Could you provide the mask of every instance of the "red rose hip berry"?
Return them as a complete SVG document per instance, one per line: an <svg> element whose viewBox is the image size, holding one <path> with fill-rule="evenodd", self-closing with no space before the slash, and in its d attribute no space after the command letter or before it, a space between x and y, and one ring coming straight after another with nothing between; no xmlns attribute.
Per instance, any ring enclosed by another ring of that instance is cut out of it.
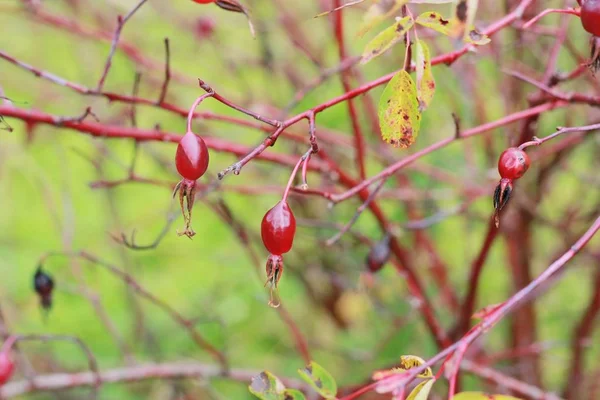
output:
<svg viewBox="0 0 600 400"><path fill-rule="evenodd" d="M178 144L176 154L175 161L177 170L184 179L195 180L199 179L207 170L209 162L209 156L208 149L203 139L191 132L187 132Z"/></svg>
<svg viewBox="0 0 600 400"><path fill-rule="evenodd" d="M208 4L213 3L217 0L191 0L199 4Z"/></svg>
<svg viewBox="0 0 600 400"><path fill-rule="evenodd" d="M498 163L498 169L501 179L495 189L493 199L495 212L494 213L494 221L497 228L499 225L499 213L507 204L511 196L513 189L513 181L523 176L530 166L530 160L527 154L521 149L512 147L507 149L500 155Z"/></svg>
<svg viewBox="0 0 600 400"><path fill-rule="evenodd" d="M270 298L269 305L277 308L280 304L277 294L277 285L281 277L284 268L282 255L290 251L292 247L296 229L296 223L295 218L291 209L286 201L282 200L267 212L263 218L261 225L261 237L266 249L271 253L267 260L266 269L267 279L265 285L270 287Z"/></svg>
<svg viewBox="0 0 600 400"><path fill-rule="evenodd" d="M509 148L502 153L498 162L498 168L501 178L513 180L522 177L529 167L530 163L529 157L524 151L517 148Z"/></svg>
<svg viewBox="0 0 600 400"><path fill-rule="evenodd" d="M581 10L581 21L584 29L590 33L595 36L600 36L600 0L585 0L582 5Z"/></svg>
<svg viewBox="0 0 600 400"><path fill-rule="evenodd" d="M261 228L261 234L264 245L269 252L274 255L280 255L289 252L292 247L296 228L296 221L291 209L285 201L280 201L266 213L262 221Z"/></svg>
<svg viewBox="0 0 600 400"><path fill-rule="evenodd" d="M209 154L208 149L203 139L192 132L188 130L178 144L175 157L175 163L177 170L183 179L176 185L173 196L179 192L179 199L181 208L185 223L185 230L178 235L185 235L190 238L196 234L190 227L192 212L196 189L196 180L203 176L208 168L209 160ZM184 207L184 199L186 204Z"/></svg>
<svg viewBox="0 0 600 400"><path fill-rule="evenodd" d="M0 353L0 386L4 385L11 377L13 373L14 369L14 365L7 351Z"/></svg>

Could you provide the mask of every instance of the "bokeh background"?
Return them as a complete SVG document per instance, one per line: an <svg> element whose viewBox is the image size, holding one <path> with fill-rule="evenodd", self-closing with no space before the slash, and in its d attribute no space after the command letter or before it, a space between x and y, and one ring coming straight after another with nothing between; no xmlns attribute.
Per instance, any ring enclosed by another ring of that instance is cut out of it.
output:
<svg viewBox="0 0 600 400"><path fill-rule="evenodd" d="M124 283L88 261L55 256L44 264L57 283L53 309L44 317L32 288L32 277L40 257L50 251L86 251L131 273L145 288L194 321L209 341L227 354L231 365L293 378L304 363L279 312L267 306L263 264L268 254L258 239L260 220L283 193L291 168L255 160L196 203L192 225L197 234L191 241L174 233L183 224L170 190L179 179L174 167L174 143L139 143L134 173L159 184L128 182L109 188L97 183L126 179L136 146L131 140L94 138L75 131L39 125L30 130L22 121L6 119L14 131L0 131L0 303L3 325L9 332L77 335L90 346L102 370L135 363L186 360L214 363L166 313L134 294ZM141 75L139 97L157 99L164 74L164 37L170 38L172 79L166 100L187 109L201 92L196 81L200 77L225 97L265 115L281 119L295 92L317 78L322 70L340 63L330 19L312 17L332 5L327 1L248 0L259 37L252 39L243 16L185 0L167 1L150 0L124 27L122 38L140 58L118 49L104 90L130 94L138 71ZM286 268L279 286L285 307L309 342L312 358L328 369L342 386L366 383L374 370L392 366L403 353L430 357L438 351L401 276L390 264L377 274L370 290L362 283L369 240L377 241L384 235L368 211L334 247L323 243L352 217L360 202L355 198L331 208L323 198L293 194L290 201L299 223L293 250L285 256ZM492 211L491 193L497 181L496 160L502 149L514 144L522 126L518 123L454 144L425 157L387 181L379 200L402 244L408 248L442 325L449 329L456 318L435 283L430 254L422 248L409 224L408 203L424 217L451 214L425 229L449 275L449 284L461 297L465 293L469 268L481 247ZM526 257L529 276L535 277L585 230L600 208L599 137L590 133L558 156L534 149L531 171L515 185L516 195L486 262L478 292L477 308L507 299L519 284L511 257ZM385 145L372 129L360 101L356 102L369 146L367 170L370 177L390 163L453 134L455 112L465 129L528 107L527 98L538 90L502 71L513 68L541 80L557 35L522 32L512 27L494 37L491 44L451 65L434 67L438 87L432 106L424 115L421 134L413 148L399 151ZM101 75L110 44L100 36L113 34L117 16L134 7L136 1L47 0L33 6L14 0L0 0L0 49L24 62L93 89ZM569 370L572 334L590 298L599 266L600 244L597 239L571 263L566 274L533 307L542 384L547 390L560 391ZM60 116L79 116L89 105L102 124L130 126L131 106L92 96L83 96L0 60L0 87L16 107L34 109ZM101 399L251 399L246 382L198 379L105 385L99 394ZM69 343L24 344L20 347L38 374L87 370L86 358ZM555 70L571 72L588 53L588 37L574 16L549 16L539 24L552 32L565 28L566 36ZM317 127L344 138L344 143L320 145L351 174L356 176L347 107L345 102L317 115ZM527 379L511 351L514 324L509 317L479 342L499 358L491 364L500 371ZM588 106L576 105L542 115L537 125L537 136L551 134L557 126L591 124L600 114ZM259 144L264 132L218 121L196 120L194 132L250 146ZM138 106L137 126L184 134L185 119L154 107ZM405 48L401 45L358 69L366 82L402 67ZM293 115L343 93L338 74L333 76L303 98L288 114ZM348 53L357 56L378 28L359 39L354 36L366 9L360 6L344 11ZM137 243L150 244L166 225L170 214L177 218L155 250L132 251L110 237L135 230ZM509 244L523 210L530 210L530 246L525 256ZM237 222L248 231L259 266L234 231L215 211L214 204L226 204ZM501 17L514 2L481 2L477 20L480 27ZM217 172L236 161L235 155L211 151L211 163L202 183L215 182ZM420 29L434 56L461 45L448 38ZM585 344L586 372L598 374L599 335L596 331ZM560 89L599 93L597 82L587 73ZM266 151L300 156L308 147L283 138ZM87 398L88 388L55 394L31 394L26 399ZM250 119L208 98L198 110ZM332 179L311 174L310 188L332 188ZM48 15L82 26L88 35L49 20ZM464 387L494 391L477 379L469 377ZM417 6L412 12L433 9L448 15L451 6ZM370 91L376 101L383 87ZM307 132L303 122L293 130ZM107 320L119 338L107 330ZM16 378L24 376L20 365Z"/></svg>

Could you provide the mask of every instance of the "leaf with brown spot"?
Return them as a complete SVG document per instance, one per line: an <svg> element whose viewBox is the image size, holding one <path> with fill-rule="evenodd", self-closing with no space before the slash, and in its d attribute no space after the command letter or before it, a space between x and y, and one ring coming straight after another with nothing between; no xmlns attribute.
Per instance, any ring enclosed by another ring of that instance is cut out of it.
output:
<svg viewBox="0 0 600 400"><path fill-rule="evenodd" d="M491 39L486 35L480 33L474 29L471 29L465 37L464 40L466 42L478 45L483 45L487 44L491 42Z"/></svg>
<svg viewBox="0 0 600 400"><path fill-rule="evenodd" d="M460 27L456 20L457 19L446 19L440 14L436 12L431 11L420 14L417 18L415 22L421 25L437 31L447 36L456 37L456 32Z"/></svg>
<svg viewBox="0 0 600 400"><path fill-rule="evenodd" d="M384 21L400 11L401 7L406 4L409 0L397 0L390 5L388 2L377 2L370 7L365 14L359 27L357 34L358 37L361 37L376 25Z"/></svg>
<svg viewBox="0 0 600 400"><path fill-rule="evenodd" d="M411 77L406 71L402 70L395 75L387 85L380 99L379 104L378 113L382 139L396 147L407 148L413 144L419 132L421 120L421 114L419 111L419 106L415 84Z"/></svg>
<svg viewBox="0 0 600 400"><path fill-rule="evenodd" d="M404 39L405 32L413 26L414 21L408 16L397 21L391 26L381 32L367 44L363 53L361 63L364 64L376 57L382 54L398 42Z"/></svg>
<svg viewBox="0 0 600 400"><path fill-rule="evenodd" d="M430 54L428 46L422 41L418 40L415 45L416 59L416 81L419 104L419 111L422 112L428 107L434 97L436 86L435 79L432 72Z"/></svg>
<svg viewBox="0 0 600 400"><path fill-rule="evenodd" d="M309 365L302 369L299 369L298 372L303 380L310 384L321 396L327 399L335 399L337 392L337 385L335 380L330 373L321 366L313 361Z"/></svg>
<svg viewBox="0 0 600 400"><path fill-rule="evenodd" d="M261 400L284 400L283 393L285 387L276 376L267 371L263 371L253 377L249 386L249 391Z"/></svg>

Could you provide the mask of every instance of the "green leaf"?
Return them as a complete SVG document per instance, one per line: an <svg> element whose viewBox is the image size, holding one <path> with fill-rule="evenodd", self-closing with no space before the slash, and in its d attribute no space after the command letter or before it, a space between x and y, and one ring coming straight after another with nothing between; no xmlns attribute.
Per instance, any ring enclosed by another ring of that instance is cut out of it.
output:
<svg viewBox="0 0 600 400"><path fill-rule="evenodd" d="M456 31L459 26L455 19L447 20L449 19L444 19L442 15L436 12L431 11L423 13L416 18L416 23L434 30L448 36L453 37L456 35Z"/></svg>
<svg viewBox="0 0 600 400"><path fill-rule="evenodd" d="M390 6L385 2L377 2L370 7L365 14L357 32L357 36L361 37L376 25L391 17L393 15L399 12L402 6L409 2L407 0L397 0Z"/></svg>
<svg viewBox="0 0 600 400"><path fill-rule="evenodd" d="M416 43L416 81L419 104L419 110L422 112L428 107L434 97L436 86L435 80L432 72L430 54L428 47L423 41L419 40Z"/></svg>
<svg viewBox="0 0 600 400"><path fill-rule="evenodd" d="M456 394L453 398L453 400L522 400L515 397L503 395L491 395L480 392L463 392Z"/></svg>
<svg viewBox="0 0 600 400"><path fill-rule="evenodd" d="M429 379L422 382L415 387L410 394L405 400L427 400L432 387L436 380L434 379Z"/></svg>
<svg viewBox="0 0 600 400"><path fill-rule="evenodd" d="M395 75L386 87L380 99L378 111L382 139L396 147L407 148L413 144L419 132L421 120L421 115L419 111L416 89L415 85L411 77L406 71L402 70Z"/></svg>
<svg viewBox="0 0 600 400"><path fill-rule="evenodd" d="M367 44L363 53L361 63L364 64L385 52L395 44L403 39L406 32L413 26L414 22L409 15L397 21L391 26L381 32Z"/></svg>
<svg viewBox="0 0 600 400"><path fill-rule="evenodd" d="M304 400L306 399L304 395L301 391L293 389L287 389L283 392L283 396L282 400Z"/></svg>
<svg viewBox="0 0 600 400"><path fill-rule="evenodd" d="M285 387L276 376L267 371L264 371L253 377L249 389L250 393L262 400L284 400L283 393Z"/></svg>
<svg viewBox="0 0 600 400"><path fill-rule="evenodd" d="M299 373L303 380L310 384L319 394L327 399L335 399L337 392L337 385L333 376L321 366L313 361L307 367L298 370Z"/></svg>

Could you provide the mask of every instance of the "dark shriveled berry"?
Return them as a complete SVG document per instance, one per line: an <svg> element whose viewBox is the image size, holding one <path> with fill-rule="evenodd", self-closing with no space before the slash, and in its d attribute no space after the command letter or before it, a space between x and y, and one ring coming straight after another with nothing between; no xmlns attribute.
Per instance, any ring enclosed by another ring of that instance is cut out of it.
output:
<svg viewBox="0 0 600 400"><path fill-rule="evenodd" d="M377 272L386 264L390 257L390 244L391 238L389 234L386 234L386 236L375 244L371 249L367 257L366 262L368 269L371 273Z"/></svg>
<svg viewBox="0 0 600 400"><path fill-rule="evenodd" d="M44 272L40 266L36 271L34 275L34 291L38 294L40 298L40 302L41 306L45 309L49 309L52 304L52 294L54 287L54 281L51 276Z"/></svg>

